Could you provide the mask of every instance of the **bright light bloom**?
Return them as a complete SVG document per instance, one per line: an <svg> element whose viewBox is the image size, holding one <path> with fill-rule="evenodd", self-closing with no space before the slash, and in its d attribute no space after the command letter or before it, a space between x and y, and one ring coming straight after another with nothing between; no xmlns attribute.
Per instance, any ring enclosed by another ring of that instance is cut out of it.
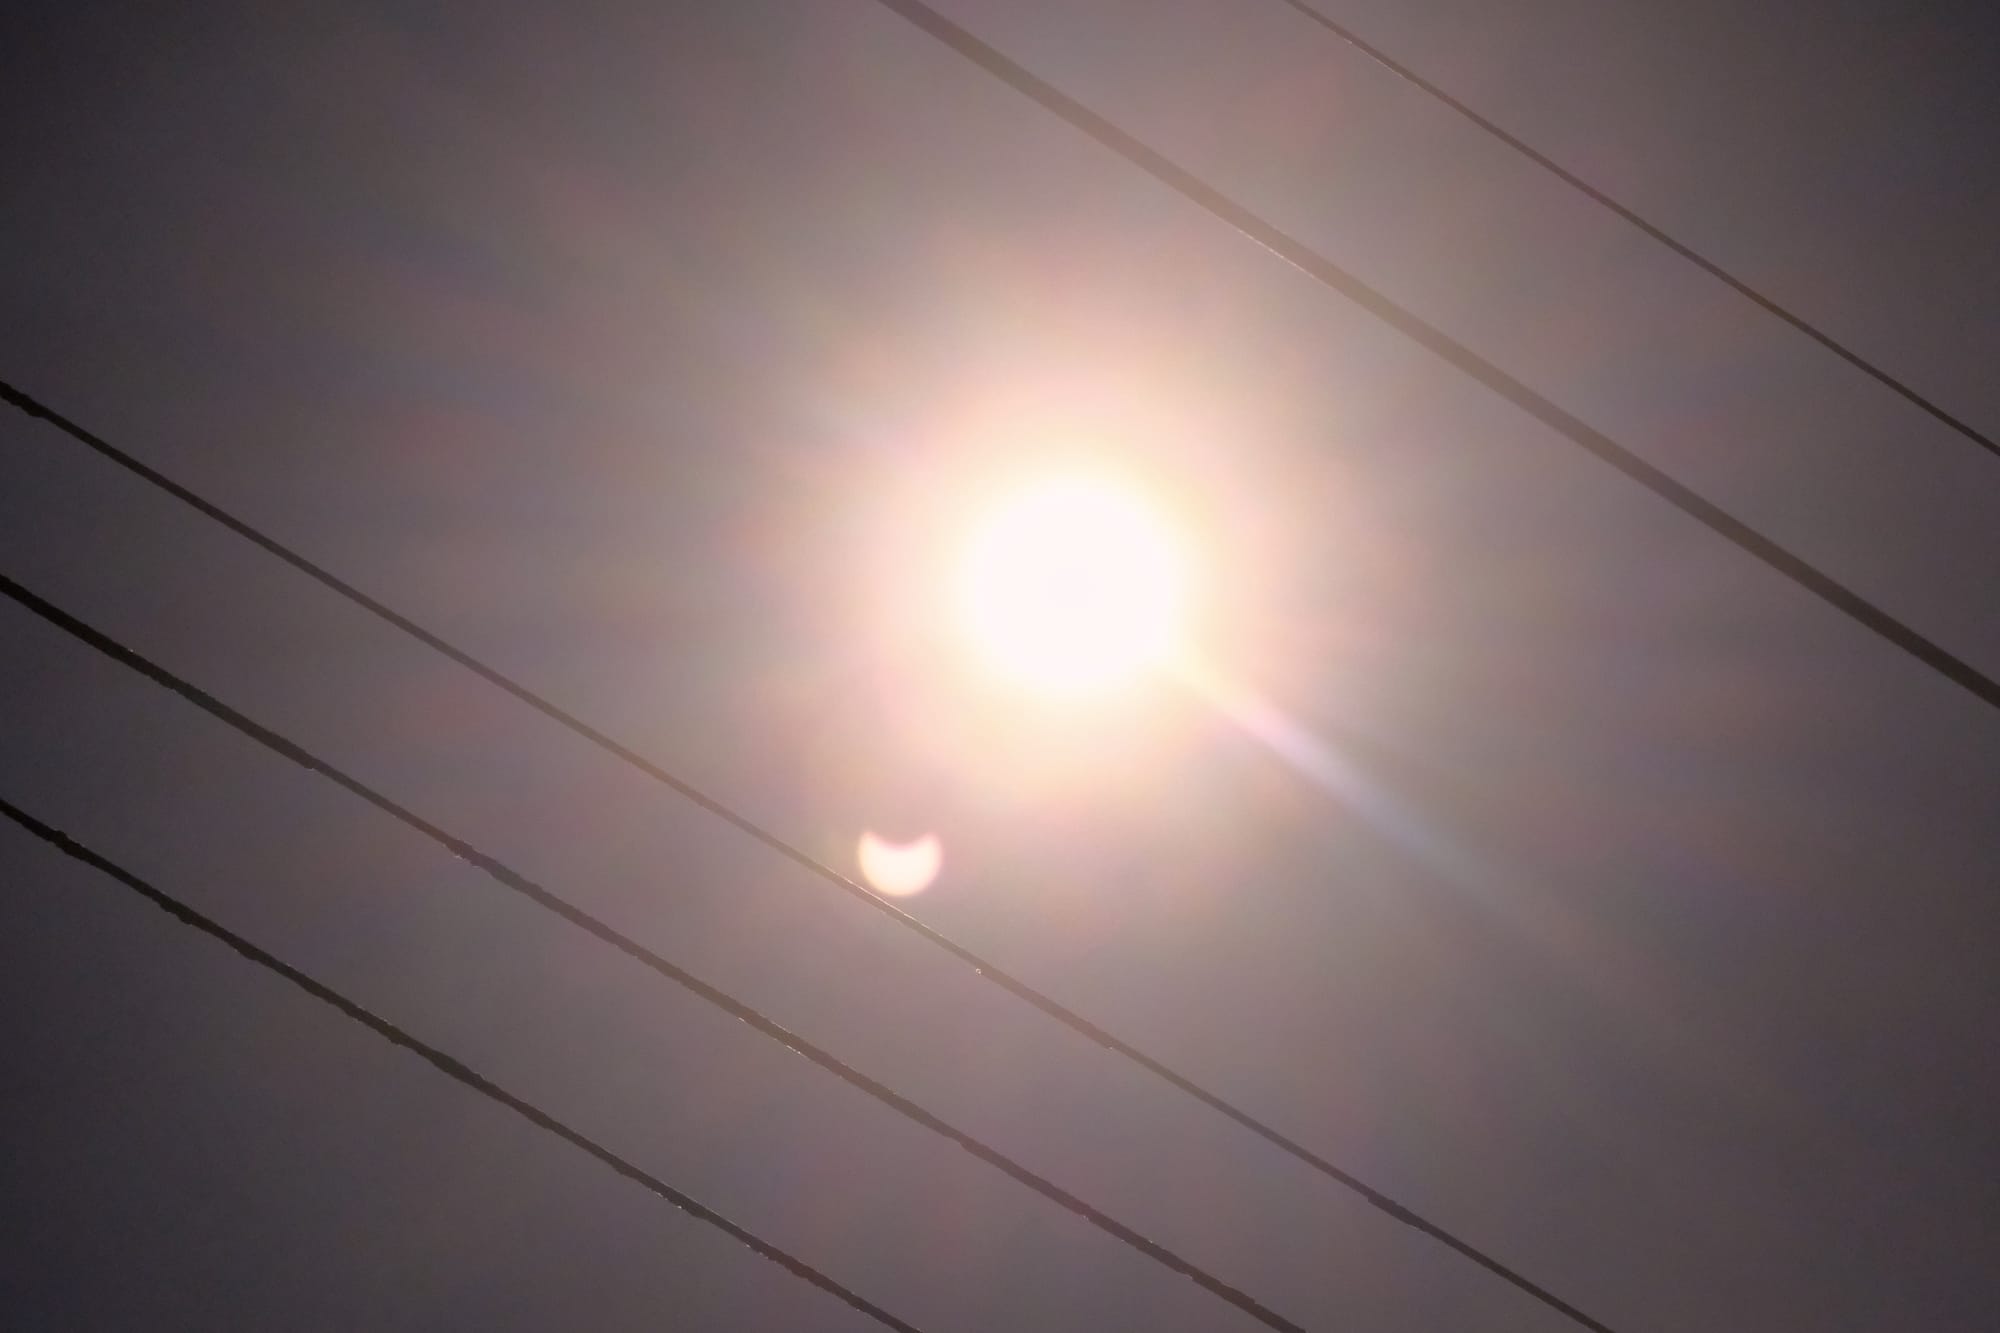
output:
<svg viewBox="0 0 2000 1333"><path fill-rule="evenodd" d="M1070 478L1042 484L1015 496L996 510L973 535L960 572L959 605L965 631L983 660L1008 677L1049 695L1070 696L1099 692L1169 660L1178 649L1185 598L1180 550L1164 522L1135 494L1102 480Z"/></svg>

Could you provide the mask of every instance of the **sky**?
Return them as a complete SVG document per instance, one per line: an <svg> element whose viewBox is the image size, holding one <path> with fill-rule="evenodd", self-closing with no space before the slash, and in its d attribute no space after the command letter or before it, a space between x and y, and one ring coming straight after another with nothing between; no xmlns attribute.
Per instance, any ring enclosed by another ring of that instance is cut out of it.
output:
<svg viewBox="0 0 2000 1333"><path fill-rule="evenodd" d="M35 6L0 53L0 374L824 858L849 869L860 832L940 838L944 871L913 913L1623 1330L1985 1328L1999 1299L2000 717L865 0L561 5ZM1030 1012L916 939L45 427L0 419L0 569L1312 1328L1556 1330L1563 1322L1136 1070ZM49 1329L864 1328L860 1317L28 838L0 829L0 1300L14 1325ZM1249 1320L12 605L0 610L0 792L908 1319L937 1330L1242 1329ZM940 0L940 10L1989 674L2000 673L2000 463L1747 305L1270 0ZM1991 435L2000 429L1999 38L1978 5L1322 1L1332 15ZM939 554L996 487L1077 456L1112 459L1168 500L1201 556L1215 669L1283 725L1284 748L1170 684L1064 711L1017 696L968 668L939 625Z"/></svg>

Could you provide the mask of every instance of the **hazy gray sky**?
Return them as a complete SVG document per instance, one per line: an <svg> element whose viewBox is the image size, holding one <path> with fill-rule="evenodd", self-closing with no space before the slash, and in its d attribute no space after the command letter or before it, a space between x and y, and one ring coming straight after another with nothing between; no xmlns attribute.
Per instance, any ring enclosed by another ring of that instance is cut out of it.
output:
<svg viewBox="0 0 2000 1333"><path fill-rule="evenodd" d="M2000 1062L2000 718L863 0L739 0L738 4L374 5L306 18L258 7L35 6L0 54L0 373L824 856L845 863L862 828L942 837L945 875L911 910L1625 1330L1985 1328L2000 1297ZM0 567L1314 1328L1552 1330L1564 1324L1142 1075L1035 1017L923 945L42 427L0 419ZM0 831L2 1307L34 1328L849 1328L849 1312L30 841ZM494 887L476 873L12 607L0 611L0 791L928 1329L1248 1328L1238 1314ZM1596 211L1271 0L956 0L941 9L1990 673L2000 672L2000 464ZM1979 6L1324 2L1330 12L1990 433L2000 431L1999 40ZM1112 449L1190 514L1217 598L1216 659L1358 777L1329 791L1171 690L1061 718L968 679L931 617L937 532L996 466L1078 438Z"/></svg>

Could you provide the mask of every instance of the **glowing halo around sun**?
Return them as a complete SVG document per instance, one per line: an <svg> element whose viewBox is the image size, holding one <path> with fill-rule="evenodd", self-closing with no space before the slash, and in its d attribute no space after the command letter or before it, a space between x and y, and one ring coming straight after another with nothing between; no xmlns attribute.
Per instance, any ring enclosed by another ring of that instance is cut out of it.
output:
<svg viewBox="0 0 2000 1333"><path fill-rule="evenodd" d="M883 838L871 831L863 831L857 843L857 861L865 881L880 894L898 897L911 896L923 891L933 883L941 870L942 856L941 842L935 834L926 834L907 843L899 843Z"/></svg>
<svg viewBox="0 0 2000 1333"><path fill-rule="evenodd" d="M1100 694L1170 660L1178 650L1186 599L1180 549L1165 521L1136 493L1104 479L1068 476L1025 489L1003 502L974 530L959 571L957 602L962 626L978 657L1000 674L1045 695L1060 698Z"/></svg>

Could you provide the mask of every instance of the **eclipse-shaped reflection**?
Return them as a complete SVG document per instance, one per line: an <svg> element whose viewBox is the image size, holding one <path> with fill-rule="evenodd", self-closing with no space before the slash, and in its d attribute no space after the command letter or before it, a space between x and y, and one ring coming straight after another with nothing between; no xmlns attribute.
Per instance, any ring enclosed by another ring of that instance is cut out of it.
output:
<svg viewBox="0 0 2000 1333"><path fill-rule="evenodd" d="M905 843L895 842L865 830L857 842L858 867L869 886L888 896L903 897L920 893L934 882L941 868L943 847L935 834L927 834Z"/></svg>

